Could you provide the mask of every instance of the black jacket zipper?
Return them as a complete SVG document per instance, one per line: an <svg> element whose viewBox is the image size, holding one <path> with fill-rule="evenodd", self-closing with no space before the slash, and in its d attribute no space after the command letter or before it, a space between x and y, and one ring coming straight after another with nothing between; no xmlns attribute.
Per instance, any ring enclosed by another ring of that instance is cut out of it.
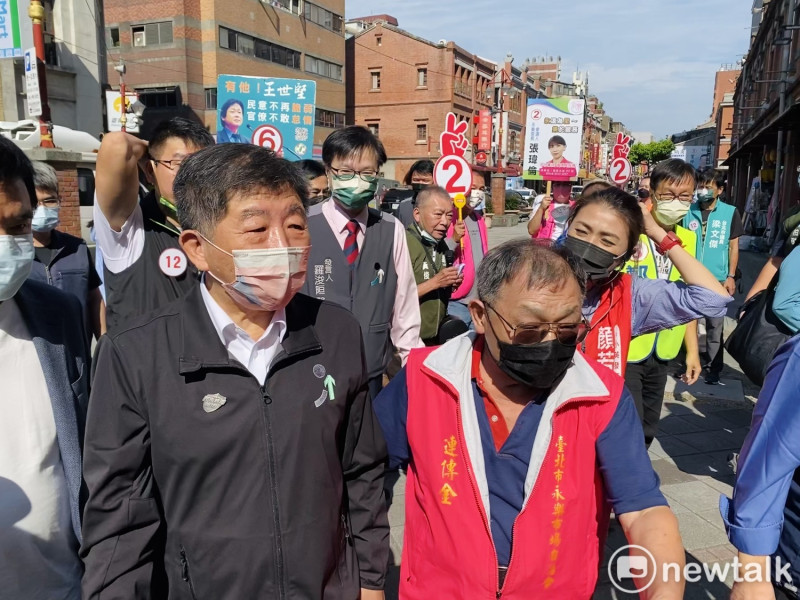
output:
<svg viewBox="0 0 800 600"><path fill-rule="evenodd" d="M192 600L197 600L193 584L190 576L189 569L189 565L185 550L181 544L180 549L181 577L188 585Z"/></svg>
<svg viewBox="0 0 800 600"><path fill-rule="evenodd" d="M278 598L285 598L284 571L284 561L282 545L281 527L279 507L278 503L279 499L277 487L277 479L275 459L275 453L272 436L272 429L269 411L269 406L273 400L268 394L266 383L261 388L262 397L264 402L264 409L266 426L268 455L268 463L273 509L274 528L278 593Z"/></svg>

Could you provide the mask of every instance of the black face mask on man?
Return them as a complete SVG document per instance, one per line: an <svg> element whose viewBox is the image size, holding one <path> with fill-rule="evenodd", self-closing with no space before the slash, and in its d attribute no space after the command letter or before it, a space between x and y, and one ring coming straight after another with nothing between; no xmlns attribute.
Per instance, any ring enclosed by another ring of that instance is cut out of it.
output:
<svg viewBox="0 0 800 600"><path fill-rule="evenodd" d="M572 362L576 349L576 345L565 345L557 340L547 341L532 345L518 345L502 342L498 339L487 312L486 317L499 349L499 357L495 357L490 353L493 359L504 373L519 383L534 389L550 389L564 374Z"/></svg>
<svg viewBox="0 0 800 600"><path fill-rule="evenodd" d="M616 262L624 256L624 254L617 256L586 241L568 235L563 245L572 252L580 261L583 269L589 279L593 281L603 280L609 277L614 269Z"/></svg>

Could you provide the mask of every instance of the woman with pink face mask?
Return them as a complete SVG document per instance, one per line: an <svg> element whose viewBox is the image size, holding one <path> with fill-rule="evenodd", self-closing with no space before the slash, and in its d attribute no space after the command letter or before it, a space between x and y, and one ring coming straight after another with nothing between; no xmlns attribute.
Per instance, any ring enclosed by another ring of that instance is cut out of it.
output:
<svg viewBox="0 0 800 600"><path fill-rule="evenodd" d="M560 238L566 227L570 212L575 203L571 198L571 182L552 182L552 195L544 196L534 202L533 212L527 226L528 232L534 239L549 239L554 241Z"/></svg>

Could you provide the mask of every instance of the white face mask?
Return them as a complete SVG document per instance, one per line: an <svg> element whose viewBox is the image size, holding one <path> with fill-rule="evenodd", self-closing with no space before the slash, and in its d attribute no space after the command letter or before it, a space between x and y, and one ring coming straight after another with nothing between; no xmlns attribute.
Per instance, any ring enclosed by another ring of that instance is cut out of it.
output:
<svg viewBox="0 0 800 600"><path fill-rule="evenodd" d="M209 271L209 275L219 282L233 300L243 308L248 310L259 309L266 311L276 311L285 307L304 284L306 279L307 263L311 247L289 247L242 250L234 250L230 254L205 238L208 243L221 252L233 258L235 271L235 281L230 283L224 282Z"/></svg>
<svg viewBox="0 0 800 600"><path fill-rule="evenodd" d="M485 201L485 191L477 189L475 190L471 190L470 196L468 202L471 208L475 208Z"/></svg>
<svg viewBox="0 0 800 600"><path fill-rule="evenodd" d="M667 226L671 226L676 224L683 219L689 210L690 206L677 199L669 201L657 201L653 209L653 214L656 220L662 225Z"/></svg>
<svg viewBox="0 0 800 600"><path fill-rule="evenodd" d="M15 236L7 235L0 235L0 302L8 300L14 296L30 274L34 257L34 250L32 234Z"/></svg>

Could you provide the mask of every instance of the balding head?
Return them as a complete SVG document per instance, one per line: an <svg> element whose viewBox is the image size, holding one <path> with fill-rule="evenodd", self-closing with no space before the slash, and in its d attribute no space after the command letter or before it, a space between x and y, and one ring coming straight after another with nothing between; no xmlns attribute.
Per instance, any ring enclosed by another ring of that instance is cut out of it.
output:
<svg viewBox="0 0 800 600"><path fill-rule="evenodd" d="M450 195L443 187L433 185L435 186L428 186L422 189L417 195L416 201L416 205L419 209L433 200L440 198L444 198L449 203L451 202Z"/></svg>
<svg viewBox="0 0 800 600"><path fill-rule="evenodd" d="M418 193L413 215L415 221L420 229L427 233L437 241L442 240L446 235L452 219L452 201L450 195L444 188L437 186L431 186L425 188Z"/></svg>

